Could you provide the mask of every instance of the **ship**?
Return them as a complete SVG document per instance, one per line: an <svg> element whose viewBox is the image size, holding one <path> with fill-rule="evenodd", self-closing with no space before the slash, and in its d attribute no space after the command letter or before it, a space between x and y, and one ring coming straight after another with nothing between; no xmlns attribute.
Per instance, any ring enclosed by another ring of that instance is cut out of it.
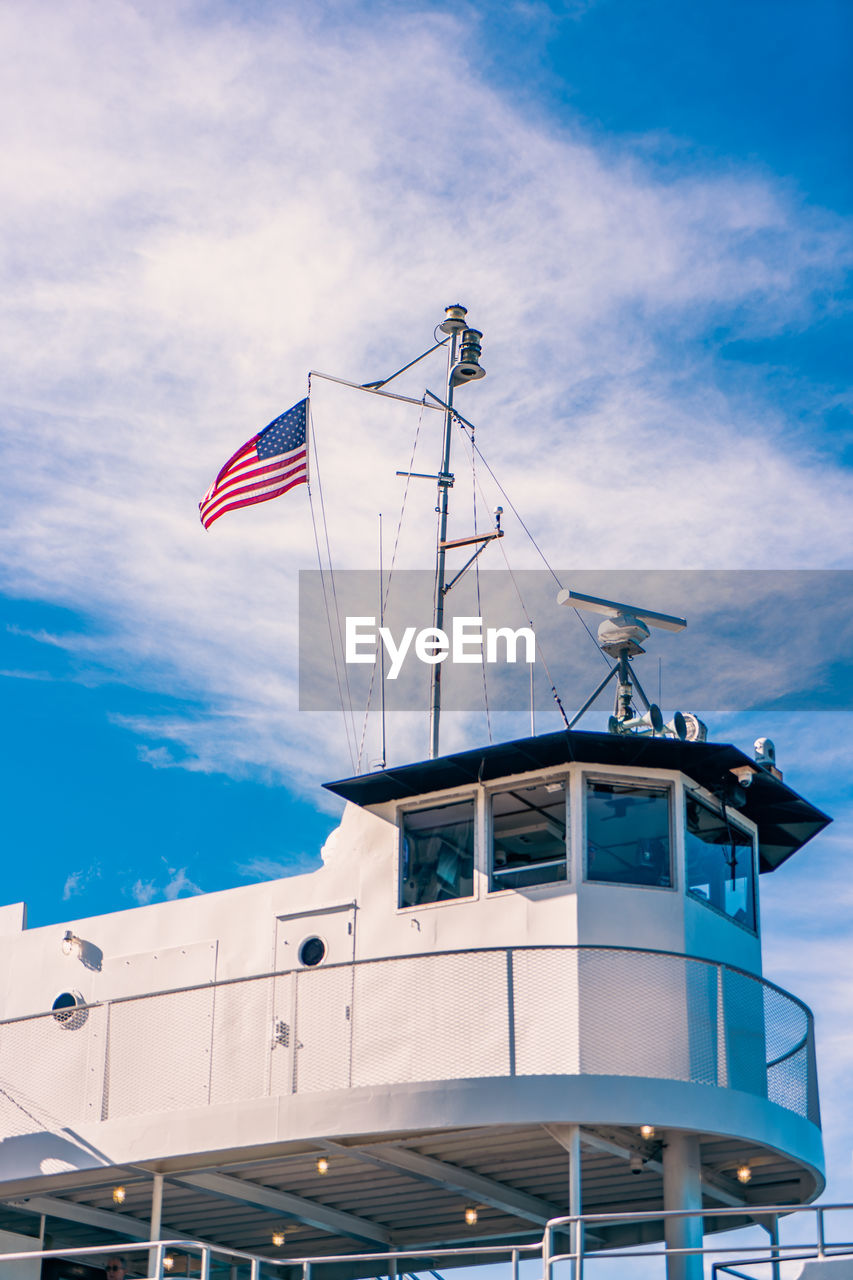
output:
<svg viewBox="0 0 853 1280"><path fill-rule="evenodd" d="M762 1260L776 1277L785 1258L850 1276L850 1255L827 1247L822 1209L810 1209L825 1185L813 1018L804 1002L762 976L760 878L779 873L831 820L786 782L768 738L749 751L710 739L699 717L676 714L668 724L645 696L632 664L652 626L678 631L684 620L637 606L567 591L560 602L604 614L597 640L612 666L581 712L613 681L615 710L606 730L578 729L579 714L558 731L442 754L439 748L440 666L433 668L429 758L371 769L326 785L346 805L317 871L29 930L22 903L0 908L4 979L0 1020L0 1262L10 1280L104 1280L106 1259L119 1255L127 1274L334 1279L428 1274L485 1263L546 1277L615 1256L626 1277L651 1252L672 1280L697 1280L729 1230L759 1224L767 1242L748 1246L741 1267ZM439 564L464 541L480 550L502 531L449 543L446 524L454 386L481 378L480 337L459 304L447 309L438 344L448 347L444 462L438 474ZM780 1243L779 1221L809 1215L814 1247ZM382 395L386 380L360 388Z"/></svg>

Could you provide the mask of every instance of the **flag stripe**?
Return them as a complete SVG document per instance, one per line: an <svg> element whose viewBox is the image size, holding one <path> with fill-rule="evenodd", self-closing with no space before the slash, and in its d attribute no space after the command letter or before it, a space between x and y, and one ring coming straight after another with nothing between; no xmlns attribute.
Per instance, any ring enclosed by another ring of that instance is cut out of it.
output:
<svg viewBox="0 0 853 1280"><path fill-rule="evenodd" d="M221 514L219 509L222 504L244 496L257 495L252 501L258 501L277 496L283 485L287 488L291 487L290 482L307 481L307 460L304 454L298 459L291 459L285 468L264 468L265 474L251 483L232 483L221 488L214 497L201 504L202 522L208 525L211 521L212 513Z"/></svg>
<svg viewBox="0 0 853 1280"><path fill-rule="evenodd" d="M204 505L203 518L205 519L225 501L256 493L271 492L278 486L289 481L296 474L305 472L306 468L304 461L281 472L264 478L252 484L227 486L221 490L208 502Z"/></svg>
<svg viewBox="0 0 853 1280"><path fill-rule="evenodd" d="M215 490L211 492L211 497L204 500L204 502L215 501L224 493L238 488L268 484L280 476L284 475L293 468L305 464L306 456L304 449L297 454L288 455L280 464L266 464L258 465L251 471L244 472L229 479Z"/></svg>
<svg viewBox="0 0 853 1280"><path fill-rule="evenodd" d="M274 498L301 483L307 483L307 415L308 399L299 402L277 418L234 453L221 470L199 504L200 519L205 529L226 512Z"/></svg>
<svg viewBox="0 0 853 1280"><path fill-rule="evenodd" d="M297 485L307 482L307 475L300 475L284 485L277 488L273 492L260 494L243 498L243 499L231 501L206 520L205 527L209 528L212 523L222 515L228 512L243 507L256 504L281 495Z"/></svg>
<svg viewBox="0 0 853 1280"><path fill-rule="evenodd" d="M260 433L259 433L235 452L235 453L223 466L217 476L212 487L213 489L230 471L234 467L245 457L257 457L256 448Z"/></svg>

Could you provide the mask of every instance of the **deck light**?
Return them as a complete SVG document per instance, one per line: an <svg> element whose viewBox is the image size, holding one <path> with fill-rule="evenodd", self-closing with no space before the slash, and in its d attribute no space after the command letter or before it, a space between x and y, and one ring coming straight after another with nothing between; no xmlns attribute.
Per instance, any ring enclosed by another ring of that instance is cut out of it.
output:
<svg viewBox="0 0 853 1280"><path fill-rule="evenodd" d="M67 956L75 956L80 957L82 953L82 943L80 939L69 930L67 930L61 942L61 948L63 953Z"/></svg>
<svg viewBox="0 0 853 1280"><path fill-rule="evenodd" d="M643 1138L647 1140L653 1139L655 1136L655 1127L647 1124L640 1127L640 1133Z"/></svg>
<svg viewBox="0 0 853 1280"><path fill-rule="evenodd" d="M116 1205L120 1205L124 1203L126 1198L126 1188L120 1185L113 1188L112 1193L112 1200Z"/></svg>
<svg viewBox="0 0 853 1280"><path fill-rule="evenodd" d="M175 1263L175 1258L171 1255L167 1254L163 1259L163 1268L167 1271L171 1271Z"/></svg>
<svg viewBox="0 0 853 1280"><path fill-rule="evenodd" d="M317 1173L322 1176L328 1173L329 1167L329 1160L324 1156L320 1156L316 1162L316 1167Z"/></svg>
<svg viewBox="0 0 853 1280"><path fill-rule="evenodd" d="M272 1232L272 1243L275 1247L279 1248L283 1246L285 1239L285 1232L282 1230L277 1230Z"/></svg>
<svg viewBox="0 0 853 1280"><path fill-rule="evenodd" d="M467 1225L470 1226L476 1225L478 1218L478 1209L474 1206L467 1206L464 1213L464 1218Z"/></svg>
<svg viewBox="0 0 853 1280"><path fill-rule="evenodd" d="M743 1164L737 1168L737 1178L740 1183L745 1184L750 1183L752 1176L752 1172L750 1166L747 1164Z"/></svg>

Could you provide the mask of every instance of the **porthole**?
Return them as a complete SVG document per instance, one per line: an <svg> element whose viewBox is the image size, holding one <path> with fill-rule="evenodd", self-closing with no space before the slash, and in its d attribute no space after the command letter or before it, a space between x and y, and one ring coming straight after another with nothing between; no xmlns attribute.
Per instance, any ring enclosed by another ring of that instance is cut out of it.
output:
<svg viewBox="0 0 853 1280"><path fill-rule="evenodd" d="M300 964L306 967L313 967L319 965L326 956L326 944L319 936L310 936L303 941L299 948L298 957Z"/></svg>
<svg viewBox="0 0 853 1280"><path fill-rule="evenodd" d="M89 1014L82 995L75 991L66 991L59 994L55 999L52 1005L53 1018L65 1029L70 1030L78 1029L84 1025Z"/></svg>

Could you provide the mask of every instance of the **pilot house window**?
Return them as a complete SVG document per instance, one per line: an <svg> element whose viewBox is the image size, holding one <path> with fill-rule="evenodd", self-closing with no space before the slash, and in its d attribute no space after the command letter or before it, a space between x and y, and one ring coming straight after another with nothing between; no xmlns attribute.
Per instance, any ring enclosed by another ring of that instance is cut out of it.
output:
<svg viewBox="0 0 853 1280"><path fill-rule="evenodd" d="M595 781L589 780L586 791L587 854L587 879L592 881L660 887L672 887L670 840L670 795L669 788Z"/></svg>
<svg viewBox="0 0 853 1280"><path fill-rule="evenodd" d="M728 916L751 929L756 929L755 892L752 836L727 820L721 813L700 802L694 795L686 798L686 843L687 889L692 896L706 902Z"/></svg>
<svg viewBox="0 0 853 1280"><path fill-rule="evenodd" d="M566 815L566 795L561 783L516 788L495 794L492 799L492 849L491 890L515 889L567 880Z"/></svg>
<svg viewBox="0 0 853 1280"><path fill-rule="evenodd" d="M472 799L460 803L404 813L402 824L400 880L400 906L416 905L471 896L473 892L475 805Z"/></svg>

